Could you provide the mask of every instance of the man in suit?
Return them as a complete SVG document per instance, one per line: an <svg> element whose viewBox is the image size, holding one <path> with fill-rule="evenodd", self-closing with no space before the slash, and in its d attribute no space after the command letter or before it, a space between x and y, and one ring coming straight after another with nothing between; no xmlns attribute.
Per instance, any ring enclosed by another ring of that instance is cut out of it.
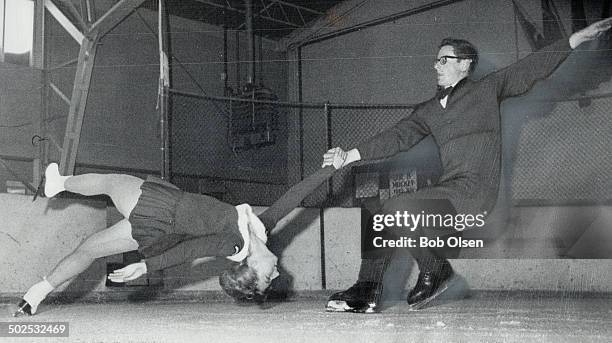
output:
<svg viewBox="0 0 612 343"><path fill-rule="evenodd" d="M394 126L347 151L337 147L324 154L323 166L333 165L337 170L355 161L385 158L409 149L426 137L432 135L438 147L443 170L439 182L412 193L402 194L383 202L380 213L390 215L401 213L452 215L461 214L477 215L490 213L497 197L501 171L501 147L500 102L507 98L521 95L529 91L536 82L549 76L578 45L597 38L612 26L612 17L593 24L571 35L570 40L561 40L533 53L511 65L475 81L468 78L478 62L478 50L469 42L462 39L447 38L441 42L434 65L437 75L438 93L435 97L416 106L410 116L400 121ZM455 275L447 258L456 256L457 249L434 249L417 247L408 249L416 261L420 271L417 282L406 300L413 309L421 308L444 292ZM334 311L375 312L382 289L382 277L390 258L375 259L363 259L357 282L348 290L334 294L329 298L327 310ZM404 230L411 238L460 236L461 232L449 227L420 227L414 231Z"/></svg>

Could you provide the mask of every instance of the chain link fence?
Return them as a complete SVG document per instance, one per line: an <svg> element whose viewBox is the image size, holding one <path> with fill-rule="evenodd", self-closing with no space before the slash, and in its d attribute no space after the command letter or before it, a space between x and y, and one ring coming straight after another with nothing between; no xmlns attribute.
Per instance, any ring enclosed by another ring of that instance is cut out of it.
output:
<svg viewBox="0 0 612 343"><path fill-rule="evenodd" d="M305 176L321 166L322 153L329 148L338 147L349 149L366 140L381 131L392 126L402 118L411 114L413 108L409 105L363 105L331 104L325 108L324 117L327 121L328 133L326 138L328 145L317 149L308 149L305 160ZM368 168L360 168L359 173L354 170L364 163L359 163L351 168L345 168L336 173L328 186L318 194L313 194L305 203L317 206L325 201L332 206L353 206L355 198L364 197L365 187L376 185L376 181L380 175L378 169L367 172ZM369 193L377 193L377 187L369 189ZM366 177L362 176L363 170L370 175Z"/></svg>
<svg viewBox="0 0 612 343"><path fill-rule="evenodd" d="M289 187L320 168L323 153L331 147L350 148L398 122L402 118L411 114L412 107L408 105L301 104L243 98L211 97L172 91L172 107L171 172L173 181L186 190L214 195L223 200L234 203L247 202L256 205L268 206L282 195ZM511 171L507 176L512 198L517 202L564 203L575 201L602 202L609 200L612 193L612 179L609 173L612 168L612 127L609 123L612 97L600 97L551 102L539 109L539 117L525 119L518 128L504 128L518 133L518 138L504 143L512 146L514 156L507 170ZM412 191L415 183L420 187L435 181L437 170L435 145L433 141L385 166L405 174L381 177L381 167L372 167L364 163L339 171L328 184L322 186L305 200L303 205L311 207L330 206L355 206L355 199L375 196L383 190L393 193L399 191L384 183L407 184L405 191Z"/></svg>
<svg viewBox="0 0 612 343"><path fill-rule="evenodd" d="M410 105L374 105L362 106L335 104L300 104L250 98L211 97L171 90L172 115L171 124L171 175L173 182L190 191L212 194L226 201L235 202L247 202L258 205L269 205L291 186L320 167L323 153L331 147L350 147L368 138L374 133L391 126L403 117L411 113ZM354 195L353 179L349 168L338 172L328 184L324 185L304 201L304 206L352 206Z"/></svg>
<svg viewBox="0 0 612 343"><path fill-rule="evenodd" d="M526 122L522 129L517 146L517 153L513 168L512 192L514 200L518 203L555 204L584 203L603 203L612 199L612 155L611 151L612 145L612 95L598 97L585 97L571 101L561 101L550 104L551 109L549 114Z"/></svg>

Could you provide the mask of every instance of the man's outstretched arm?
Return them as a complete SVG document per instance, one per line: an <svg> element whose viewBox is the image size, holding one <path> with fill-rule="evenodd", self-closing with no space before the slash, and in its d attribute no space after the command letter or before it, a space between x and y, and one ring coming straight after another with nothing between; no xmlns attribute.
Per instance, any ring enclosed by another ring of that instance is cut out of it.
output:
<svg viewBox="0 0 612 343"><path fill-rule="evenodd" d="M556 69L569 55L573 49L585 42L596 39L612 27L612 17L598 22L572 34L568 40L560 40L532 53L524 58L509 66L487 76L487 78L492 79L497 91L498 99L502 100L506 98L520 95L525 93L531 89L537 81L544 79L553 73Z"/></svg>
<svg viewBox="0 0 612 343"><path fill-rule="evenodd" d="M336 169L340 169L354 162L362 160L369 160L385 158L392 156L399 152L408 150L414 146L427 136L431 134L430 130L425 121L422 117L424 113L418 104L409 116L404 118L394 125L358 144L355 148L346 151L338 147L328 150L323 156L323 160L322 167L328 166L332 166Z"/></svg>
<svg viewBox="0 0 612 343"><path fill-rule="evenodd" d="M569 39L570 48L574 49L581 44L585 42L597 39L603 35L607 31L612 27L612 17L597 22L592 24L587 27L572 34Z"/></svg>

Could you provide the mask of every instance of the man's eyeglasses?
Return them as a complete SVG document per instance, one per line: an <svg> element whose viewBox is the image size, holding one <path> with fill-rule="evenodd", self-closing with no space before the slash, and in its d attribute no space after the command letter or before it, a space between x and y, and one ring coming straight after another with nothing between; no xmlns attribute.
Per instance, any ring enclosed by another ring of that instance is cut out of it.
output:
<svg viewBox="0 0 612 343"><path fill-rule="evenodd" d="M446 56L442 56L436 59L435 60L435 64L439 63L441 65L445 65L448 61L448 59L458 59L456 60L466 59L462 57L445 55Z"/></svg>

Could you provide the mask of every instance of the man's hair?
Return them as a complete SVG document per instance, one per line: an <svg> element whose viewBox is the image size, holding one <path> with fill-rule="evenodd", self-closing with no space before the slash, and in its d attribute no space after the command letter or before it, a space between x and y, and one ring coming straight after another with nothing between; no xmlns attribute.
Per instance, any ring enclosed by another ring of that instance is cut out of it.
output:
<svg viewBox="0 0 612 343"><path fill-rule="evenodd" d="M222 289L229 295L238 301L260 301L264 295L257 288L257 284L258 278L256 273L253 269L249 267L245 260L242 263L233 265L229 270L223 271L219 278L219 282Z"/></svg>
<svg viewBox="0 0 612 343"><path fill-rule="evenodd" d="M466 40L453 38L445 38L440 42L439 48L442 48L444 46L452 46L457 57L473 60L470 64L469 73L471 74L474 70L478 62L478 52L476 48L473 44Z"/></svg>

